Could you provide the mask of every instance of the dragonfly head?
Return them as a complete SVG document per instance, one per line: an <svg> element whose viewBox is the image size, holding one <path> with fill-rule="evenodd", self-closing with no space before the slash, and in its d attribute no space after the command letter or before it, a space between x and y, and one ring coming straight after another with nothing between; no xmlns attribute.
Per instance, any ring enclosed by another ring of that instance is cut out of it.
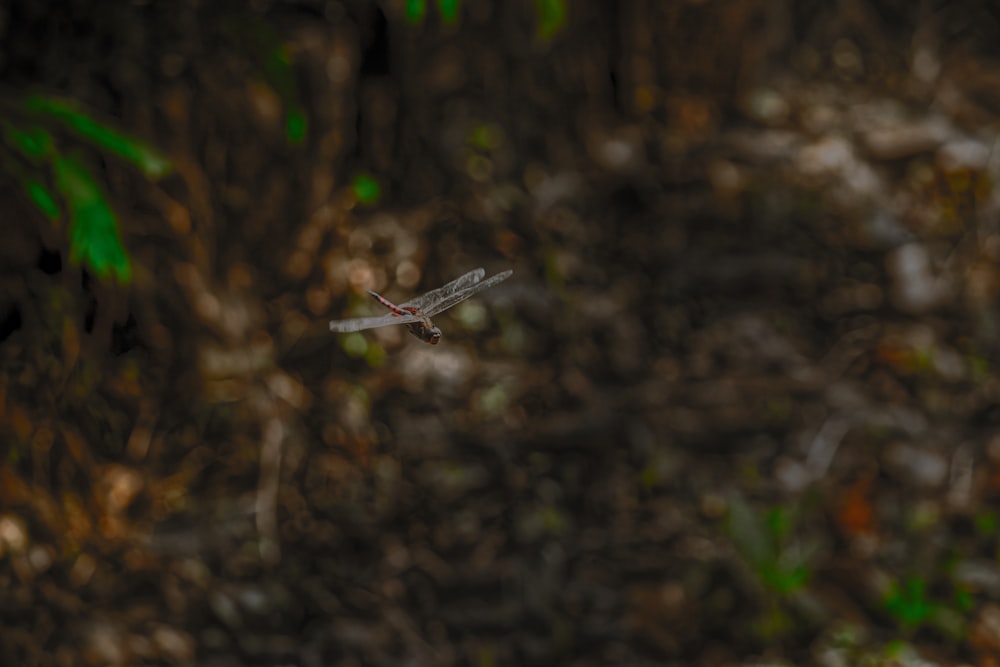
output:
<svg viewBox="0 0 1000 667"><path fill-rule="evenodd" d="M428 327L425 322L418 322L406 325L411 333L426 343L434 345L440 341L441 335L440 329L432 325Z"/></svg>

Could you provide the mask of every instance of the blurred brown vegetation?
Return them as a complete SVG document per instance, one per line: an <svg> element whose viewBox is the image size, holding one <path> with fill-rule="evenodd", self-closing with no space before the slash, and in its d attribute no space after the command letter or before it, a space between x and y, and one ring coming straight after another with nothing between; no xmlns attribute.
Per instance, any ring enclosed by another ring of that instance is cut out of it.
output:
<svg viewBox="0 0 1000 667"><path fill-rule="evenodd" d="M7 98L35 90L63 95L167 153L176 172L155 184L114 158L88 152L88 164L110 193L135 270L130 286L104 283L70 261L65 230L45 221L12 180L0 191L0 663L14 665L202 664L207 665L1000 665L1000 462L998 137L1000 10L987 2L565 2L567 20L549 37L541 15L562 2L467 0L452 26L432 2L423 21L408 21L403 0L95 3L39 1L0 7L0 80ZM400 301L478 266L515 269L511 279L440 320L443 343L426 347L397 327L340 337L326 331L329 319L371 311L366 288ZM364 173L378 181L382 196L369 204L353 184ZM304 142L289 134L297 110L308 120Z"/></svg>

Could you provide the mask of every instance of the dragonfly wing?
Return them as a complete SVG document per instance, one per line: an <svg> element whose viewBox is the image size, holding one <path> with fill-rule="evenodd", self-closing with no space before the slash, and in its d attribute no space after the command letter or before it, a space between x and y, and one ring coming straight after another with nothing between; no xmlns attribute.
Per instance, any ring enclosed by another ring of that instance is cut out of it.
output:
<svg viewBox="0 0 1000 667"><path fill-rule="evenodd" d="M391 313L386 315L362 318L358 318L345 320L335 320L330 322L329 327L331 332L347 333L393 325L400 324L407 324L419 321L421 319L412 315L400 316Z"/></svg>
<svg viewBox="0 0 1000 667"><path fill-rule="evenodd" d="M451 295L479 282L485 274L485 269L477 268L465 274L441 287L417 297L400 306L415 307L422 311L433 310L435 304L446 299Z"/></svg>
<svg viewBox="0 0 1000 667"><path fill-rule="evenodd" d="M446 297L439 303L430 306L423 311L429 318L450 308L475 295L505 280L512 274L512 270L508 270L497 274L484 281L475 283L466 287L465 289L452 294Z"/></svg>

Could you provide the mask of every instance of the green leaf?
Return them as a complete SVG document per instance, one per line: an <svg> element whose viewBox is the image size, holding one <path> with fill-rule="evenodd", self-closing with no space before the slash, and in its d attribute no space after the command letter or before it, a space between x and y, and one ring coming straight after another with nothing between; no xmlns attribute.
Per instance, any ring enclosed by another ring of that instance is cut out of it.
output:
<svg viewBox="0 0 1000 667"><path fill-rule="evenodd" d="M29 179L23 183L27 194L36 207L52 221L58 220L61 213L60 209L54 198L45 184L37 180Z"/></svg>
<svg viewBox="0 0 1000 667"><path fill-rule="evenodd" d="M71 102L43 96L33 95L24 100L24 109L37 117L49 118L57 121L85 140L134 164L149 178L159 178L169 173L172 168L170 161L158 151L146 144L98 122L80 110Z"/></svg>
<svg viewBox="0 0 1000 667"><path fill-rule="evenodd" d="M566 0L536 0L536 9L538 20L538 35L544 39L548 39L552 37L564 27L566 21L567 9Z"/></svg>
<svg viewBox="0 0 1000 667"><path fill-rule="evenodd" d="M54 142L50 133L42 128L34 127L23 129L17 127L8 121L3 123L3 132L5 141L31 162L39 162L53 151Z"/></svg>
<svg viewBox="0 0 1000 667"><path fill-rule="evenodd" d="M122 285L131 282L131 267L129 258L122 244L115 215L108 203L107 198L82 162L74 157L57 156L53 162L57 190L65 199L70 211L70 233L71 261L77 262L82 261L94 270L98 277L103 278L113 275Z"/></svg>
<svg viewBox="0 0 1000 667"><path fill-rule="evenodd" d="M438 0L438 5L442 20L446 24L453 24L457 22L459 15L461 4L461 0Z"/></svg>
<svg viewBox="0 0 1000 667"><path fill-rule="evenodd" d="M405 16L407 21L414 24L419 24L423 22L425 18L427 10L426 4L426 0L406 0L405 11Z"/></svg>
<svg viewBox="0 0 1000 667"><path fill-rule="evenodd" d="M377 202L380 197L380 185L375 179L366 174L360 174L355 177L352 187L355 195L358 201L363 204L373 204Z"/></svg>
<svg viewBox="0 0 1000 667"><path fill-rule="evenodd" d="M51 221L57 221L61 215L61 210L56 198L40 172L40 168L25 164L17 159L10 153L0 154L0 170L13 179L18 183L29 200Z"/></svg>

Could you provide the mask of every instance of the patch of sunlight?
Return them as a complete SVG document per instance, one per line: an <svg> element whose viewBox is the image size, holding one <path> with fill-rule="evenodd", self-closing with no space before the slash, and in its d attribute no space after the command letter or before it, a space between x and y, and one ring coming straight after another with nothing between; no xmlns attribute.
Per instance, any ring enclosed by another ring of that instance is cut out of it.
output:
<svg viewBox="0 0 1000 667"><path fill-rule="evenodd" d="M346 393L347 399L354 408L362 412L367 416L370 412L371 402L371 398L368 392L364 388L359 385L353 385Z"/></svg>
<svg viewBox="0 0 1000 667"><path fill-rule="evenodd" d="M499 383L494 385L482 393L479 400L480 410L489 418L494 418L498 416L506 409L510 402L510 396L506 388L503 384Z"/></svg>
<svg viewBox="0 0 1000 667"><path fill-rule="evenodd" d="M379 367L384 364L387 354L385 349L377 343L371 342L362 332L353 332L343 336L341 342L341 347L348 356L355 358L363 358L370 367Z"/></svg>
<svg viewBox="0 0 1000 667"><path fill-rule="evenodd" d="M477 301L468 301L456 308L455 316L462 324L464 328L470 331L477 332L484 330L488 323L488 312L484 305Z"/></svg>
<svg viewBox="0 0 1000 667"><path fill-rule="evenodd" d="M342 348L349 356L356 357L363 357L368 351L368 342L364 335L358 332L346 334L342 341Z"/></svg>

